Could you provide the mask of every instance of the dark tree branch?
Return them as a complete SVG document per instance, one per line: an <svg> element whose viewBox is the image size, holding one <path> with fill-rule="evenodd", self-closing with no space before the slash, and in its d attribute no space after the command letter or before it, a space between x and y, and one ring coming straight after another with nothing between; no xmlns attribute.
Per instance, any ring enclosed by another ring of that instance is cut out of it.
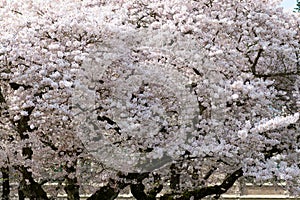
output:
<svg viewBox="0 0 300 200"><path fill-rule="evenodd" d="M79 189L79 185L77 179L77 177L71 178L69 178L69 174L74 173L75 175L76 171L76 162L77 161L73 162L71 166L66 166L65 169L68 174L65 176L65 184L64 189L67 195L67 199L70 200L79 200L80 198Z"/></svg>
<svg viewBox="0 0 300 200"><path fill-rule="evenodd" d="M15 122L16 124L16 129L18 133L19 133L22 140L28 139L28 135L24 134L27 132L28 132L32 131L29 125L28 126L29 119L30 121L30 116L35 107L28 107L30 108L26 108L25 111L27 111L28 115L26 116L22 116L21 119Z"/></svg>
<svg viewBox="0 0 300 200"><path fill-rule="evenodd" d="M110 117L103 116L99 116L98 115L97 120L102 121L106 121L109 125L114 126L116 127L112 128L120 135L121 135L121 129L116 122L109 118Z"/></svg>
<svg viewBox="0 0 300 200"><path fill-rule="evenodd" d="M101 200L99 199L111 200L116 199L120 191L130 184L131 183L125 183L125 182L121 180L115 181L117 180L110 179L109 183L105 186L102 187L98 190L91 196L88 198L86 199L89 200Z"/></svg>
<svg viewBox="0 0 300 200"><path fill-rule="evenodd" d="M145 187L142 183L137 183L139 184L131 184L130 187L132 195L138 200L150 200L147 195L144 191ZM154 200L155 200L155 196L154 199L152 198Z"/></svg>
<svg viewBox="0 0 300 200"><path fill-rule="evenodd" d="M39 199L48 200L47 194L39 183L35 181L33 177L32 176L32 172L28 171L28 167L20 166L16 166L17 170L21 172L23 176L18 188L19 198L24 200L26 196L27 197L31 200ZM20 120L16 121L16 129L20 136L21 140L25 140L30 138L29 137L26 133L32 131L29 126L28 123L30 119L30 116L35 107L30 107L25 110L29 113L28 114L27 116L22 116ZM31 159L33 154L31 147L23 147L22 150L22 155L27 157L25 158L27 159Z"/></svg>
<svg viewBox="0 0 300 200"><path fill-rule="evenodd" d="M217 198L224 193L226 193L233 185L243 174L242 168L241 168L230 174L223 180L222 184L213 186L211 186L200 188L193 190L187 190L182 193L183 194L177 194L179 195L167 193L160 197L160 200L168 200L172 199L177 200L190 200L191 197L194 197L195 200L201 199L207 196L214 195L216 195L216 199Z"/></svg>
<svg viewBox="0 0 300 200"><path fill-rule="evenodd" d="M20 194L19 198L23 199L24 198L25 200L25 197L29 198L30 200L34 200L39 199L48 200L47 194L42 187L41 184L38 183L33 179L31 171L30 173L27 168L23 166L19 167L18 170L22 173L23 177L18 188L19 196ZM27 182L28 180L28 184Z"/></svg>
<svg viewBox="0 0 300 200"><path fill-rule="evenodd" d="M212 169L209 170L203 178L205 180L207 180L213 173L217 168L213 166Z"/></svg>
<svg viewBox="0 0 300 200"><path fill-rule="evenodd" d="M260 58L263 51L263 49L259 49L255 58L253 62L249 57L249 61L252 65L251 66L251 70L254 75L256 75L256 67L258 63L259 58Z"/></svg>
<svg viewBox="0 0 300 200"><path fill-rule="evenodd" d="M200 73L196 68L192 68L196 75L201 76L202 76L204 75Z"/></svg>
<svg viewBox="0 0 300 200"><path fill-rule="evenodd" d="M0 103L5 103L6 101L2 93L1 87L0 89Z"/></svg>
<svg viewBox="0 0 300 200"><path fill-rule="evenodd" d="M20 15L24 15L22 13L16 10L10 10L13 12Z"/></svg>
<svg viewBox="0 0 300 200"><path fill-rule="evenodd" d="M162 190L163 186L161 185L158 186L153 188L148 194L145 192L144 191L145 187L141 182L137 184L131 184L130 187L132 195L138 200L156 200L156 197L158 193Z"/></svg>
<svg viewBox="0 0 300 200"><path fill-rule="evenodd" d="M144 173L140 175L140 178L136 179L139 181L136 183L134 183L130 185L131 192L134 197L138 200L156 200L156 197L159 192L163 189L163 185L159 184L155 186L147 193L143 190L145 190L145 187L143 183L142 182L144 178L148 178L149 173ZM156 182L158 178L159 180L158 176L155 176L154 174L155 183Z"/></svg>
<svg viewBox="0 0 300 200"><path fill-rule="evenodd" d="M45 145L51 148L51 150L55 151L59 150L58 149L53 143L40 139L40 143L41 142Z"/></svg>
<svg viewBox="0 0 300 200"><path fill-rule="evenodd" d="M86 199L89 200L98 200L103 199L108 200L112 200L116 198L117 198L117 197L119 193L120 192L113 187L109 185L107 185L100 188L100 189L96 191L93 195Z"/></svg>
<svg viewBox="0 0 300 200"><path fill-rule="evenodd" d="M282 77L294 75L300 75L300 71L296 71L292 72L280 72L276 73L262 74L257 74L259 73L254 74L255 77L262 78L277 77Z"/></svg>
<svg viewBox="0 0 300 200"><path fill-rule="evenodd" d="M130 181L133 181L137 183L141 183L144 179L149 177L149 172L141 173L131 173L125 174L121 172L120 171L118 175L120 179L120 180L117 181L112 179L110 181L108 184L102 187L98 190L91 196L86 200L98 200L100 199L111 200L116 199L118 195L120 191L120 190L124 189L126 186L130 185Z"/></svg>
<svg viewBox="0 0 300 200"><path fill-rule="evenodd" d="M160 184L156 186L147 193L149 194L148 197L152 199L152 198L156 199L157 194L161 192L163 188L163 185Z"/></svg>

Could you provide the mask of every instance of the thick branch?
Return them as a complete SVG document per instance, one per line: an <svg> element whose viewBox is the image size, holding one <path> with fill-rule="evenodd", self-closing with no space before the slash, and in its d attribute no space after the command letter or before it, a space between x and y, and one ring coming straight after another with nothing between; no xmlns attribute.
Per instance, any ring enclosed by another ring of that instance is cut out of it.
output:
<svg viewBox="0 0 300 200"><path fill-rule="evenodd" d="M110 179L109 183L105 186L102 187L93 194L93 195L86 199L89 200L96 200L103 199L112 200L117 198L120 191L125 188L125 187L129 185L129 183L125 183L122 181L118 181L111 179Z"/></svg>
<svg viewBox="0 0 300 200"><path fill-rule="evenodd" d="M145 187L143 183L142 182L143 178L142 180L141 177L138 183L131 184L130 187L132 195L138 200L156 200L156 197L158 193L160 193L163 188L163 185L159 184L155 185L156 184L159 179L159 176L155 176L154 174L154 180L156 180L154 184L155 186L148 192L145 192ZM140 176L145 178L148 177L145 173L144 173Z"/></svg>
<svg viewBox="0 0 300 200"><path fill-rule="evenodd" d="M96 200L103 199L112 200L116 198L117 198L118 194L119 194L119 190L117 190L111 186L109 185L107 185L102 187L91 196L86 200Z"/></svg>
<svg viewBox="0 0 300 200"><path fill-rule="evenodd" d="M145 192L144 193L145 186L141 183L137 183L139 184L131 184L130 186L131 192L134 197L139 200L150 200ZM152 200L152 199L155 200L155 197L151 199Z"/></svg>
<svg viewBox="0 0 300 200"><path fill-rule="evenodd" d="M225 193L231 188L238 178L242 176L243 174L242 168L240 168L233 173L227 176L222 183L223 184L213 186L203 187L205 188L200 188L193 190L187 190L183 192L183 193L176 196L177 195L171 194L166 194L161 197L160 200L167 200L171 199L182 200L190 200L191 197L194 197L194 199L200 199L210 195L216 195L216 198L220 197L221 194Z"/></svg>
<svg viewBox="0 0 300 200"><path fill-rule="evenodd" d="M39 199L48 200L47 194L42 187L41 184L37 183L34 179L33 180L32 173L28 171L25 167L21 166L19 169L23 176L23 178L21 181L18 190L19 188L19 195L24 196L22 197L27 197L31 200ZM27 182L28 180L29 184Z"/></svg>
<svg viewBox="0 0 300 200"><path fill-rule="evenodd" d="M90 200L107 199L112 199L110 200L117 198L118 195L120 191L130 184L130 183L126 182L129 180L133 180L137 182L140 182L149 176L149 173L133 173L123 174L121 171L118 175L121 180L116 181L111 179L109 183L105 186L102 187L98 190L91 196L86 200ZM122 181L125 180L127 181Z"/></svg>

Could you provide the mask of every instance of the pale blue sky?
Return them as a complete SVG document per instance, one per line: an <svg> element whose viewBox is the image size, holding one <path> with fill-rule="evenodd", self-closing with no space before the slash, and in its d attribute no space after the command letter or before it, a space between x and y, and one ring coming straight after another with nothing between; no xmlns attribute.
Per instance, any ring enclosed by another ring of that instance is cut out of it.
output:
<svg viewBox="0 0 300 200"><path fill-rule="evenodd" d="M283 0L282 4L281 4L285 9L292 10L296 7L296 0Z"/></svg>

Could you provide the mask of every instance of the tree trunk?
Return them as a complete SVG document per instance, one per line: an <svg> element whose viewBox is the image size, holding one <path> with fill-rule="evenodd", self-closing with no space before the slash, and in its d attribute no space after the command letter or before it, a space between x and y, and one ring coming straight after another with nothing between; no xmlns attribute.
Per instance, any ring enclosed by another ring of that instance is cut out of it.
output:
<svg viewBox="0 0 300 200"><path fill-rule="evenodd" d="M170 188L174 191L175 191L179 190L180 186L180 174L175 170L177 170L175 164L172 164L170 167L171 174L170 181Z"/></svg>
<svg viewBox="0 0 300 200"><path fill-rule="evenodd" d="M19 186L18 189L18 194L19 200L25 200L25 196L21 188Z"/></svg>
<svg viewBox="0 0 300 200"><path fill-rule="evenodd" d="M8 167L5 167L1 168L1 169L3 181L2 184L2 200L9 200L10 189L9 176L9 169Z"/></svg>
<svg viewBox="0 0 300 200"><path fill-rule="evenodd" d="M77 180L76 178L72 179L67 178L66 181L66 187L65 185L64 189L67 194L67 199L70 200L80 200L79 187L78 183L77 185Z"/></svg>
<svg viewBox="0 0 300 200"><path fill-rule="evenodd" d="M42 185L38 183L33 179L32 174L31 172L28 172L27 168L23 167L20 167L20 171L21 171L23 175L23 179L20 181L18 190L19 200L21 200L25 199L25 197L30 199L31 200L38 200L36 199L43 200L49 200L45 191L42 187Z"/></svg>
<svg viewBox="0 0 300 200"><path fill-rule="evenodd" d="M65 185L64 189L67 194L67 199L70 200L80 200L79 186L76 177L72 178L70 178L67 176L65 177L65 181L66 187ZM76 174L76 167L77 161L74 161L70 167L66 167L66 172L67 170L68 174Z"/></svg>

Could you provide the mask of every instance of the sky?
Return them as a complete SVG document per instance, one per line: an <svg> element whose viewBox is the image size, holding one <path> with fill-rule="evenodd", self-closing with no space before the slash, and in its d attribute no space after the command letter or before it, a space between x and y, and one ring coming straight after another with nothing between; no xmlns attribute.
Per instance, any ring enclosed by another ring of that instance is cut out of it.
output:
<svg viewBox="0 0 300 200"><path fill-rule="evenodd" d="M293 10L296 6L296 0L283 0L282 4L281 4L285 9L289 10Z"/></svg>

